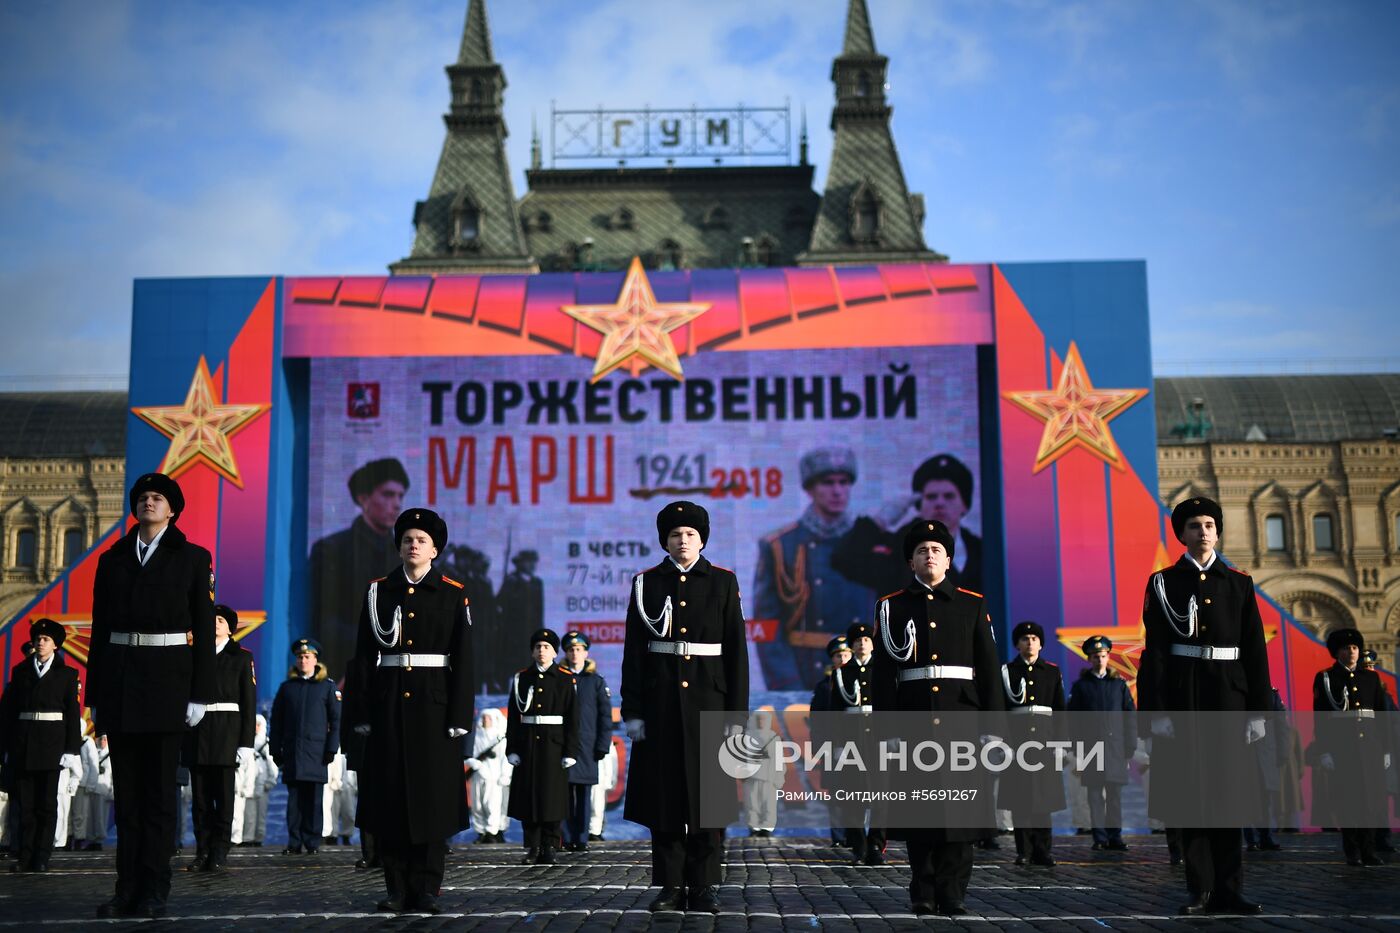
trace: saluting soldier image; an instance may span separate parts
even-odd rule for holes
[[[1385,824],[1388,814],[1385,773],[1392,751],[1385,691],[1378,674],[1359,663],[1365,640],[1361,632],[1351,627],[1332,631],[1326,638],[1327,649],[1336,661],[1330,668],[1317,672],[1313,685],[1313,705],[1319,766],[1327,772],[1331,812],[1341,831],[1344,855],[1349,866],[1374,866],[1385,864],[1376,851],[1375,826]]]
[[[832,671],[826,708],[834,712],[852,713],[833,724],[842,731],[838,741],[856,743],[864,761],[874,761],[877,754],[874,735],[868,723],[873,710],[875,682],[874,644],[875,630],[870,623],[858,622],[848,628],[844,643],[852,650],[850,659]],[[857,801],[847,801],[839,806],[845,822],[844,838],[846,846],[851,849],[853,863],[877,866],[885,863],[886,829],[878,825],[877,810]],[[853,770],[833,772],[837,782],[850,791],[877,790],[877,771],[862,772]],[[874,823],[867,828],[867,811]]]
[[[1008,713],[1006,724],[1008,742],[1013,748],[1024,742],[1037,741],[1042,742],[1062,738],[1062,717],[1054,715],[1065,710],[1066,702],[1061,673],[1058,666],[1041,658],[1044,636],[1044,628],[1034,621],[1022,621],[1013,628],[1012,641],[1018,654],[1001,666],[1001,683]],[[1047,767],[1037,771],[1011,767],[1001,774],[998,791],[1001,808],[1011,810],[1017,856],[1016,863],[1050,867],[1055,864],[1051,851],[1053,837],[1051,814],[1066,807],[1062,776],[1058,769]]]
[[[35,648],[34,655],[15,664],[0,701],[0,750],[12,779],[10,805],[19,809],[19,838],[14,844],[17,855],[11,872],[47,872],[55,841],[60,773],[79,765],[78,753],[82,745],[78,674],[56,653],[65,640],[66,628],[49,618],[40,618],[30,625],[30,642]]]
[[[574,675],[555,664],[559,645],[558,635],[547,628],[531,633],[529,643],[533,663],[517,672],[511,680],[507,703],[507,760],[513,768],[507,814],[522,823],[524,831],[525,864],[554,864],[561,822],[568,814],[568,772],[579,760],[579,722]]]
[[[470,607],[462,585],[431,565],[448,543],[447,524],[432,510],[413,506],[400,513],[393,531],[403,566],[369,584],[361,610],[356,650],[347,680],[348,713],[360,733],[367,735],[363,768],[358,774],[360,794],[356,825],[374,835],[384,869],[387,897],[376,905],[381,912],[421,911],[436,914],[445,865],[446,841],[470,823],[463,766],[463,740],[474,722],[474,689]]]
[[[978,713],[981,736],[989,739],[1002,734],[1003,689],[995,640],[983,595],[957,586],[949,571],[956,540],[940,521],[920,521],[906,532],[902,551],[913,577],[905,588],[883,597],[877,605],[876,710]],[[983,829],[956,827],[891,829],[890,836],[907,841],[911,870],[910,897],[915,914],[962,915],[973,863],[973,842],[985,834]],[[974,805],[985,818],[967,825],[993,826],[994,808],[989,794],[978,794]]]
[[[237,613],[227,605],[215,604],[215,666],[216,688],[203,718],[186,739],[186,761],[191,774],[193,818],[198,853],[187,871],[218,871],[226,866],[233,830],[235,772],[241,763],[252,758],[255,729],[256,701],[253,655],[230,637],[237,627]]]
[[[1207,497],[1193,497],[1177,505],[1170,516],[1174,533],[1187,550],[1174,565],[1151,575],[1146,586],[1143,615],[1145,639],[1137,683],[1140,708],[1148,714],[1154,745],[1152,796],[1167,792],[1220,802],[1248,823],[1259,802],[1258,789],[1241,775],[1254,774],[1246,743],[1263,737],[1265,713],[1272,708],[1271,685],[1263,630],[1251,577],[1225,564],[1216,551],[1223,520],[1220,505]],[[1243,899],[1242,831],[1237,828],[1180,828],[1189,899],[1180,912],[1188,916],[1206,913],[1258,914],[1263,908]],[[1196,736],[1177,736],[1172,718],[1166,714],[1173,711],[1209,711],[1258,712],[1258,719],[1251,717],[1238,745],[1217,749],[1203,760],[1177,760],[1170,775],[1162,772],[1175,746],[1196,747]]]
[[[97,729],[108,735],[111,752],[118,843],[116,889],[113,898],[99,907],[99,917],[137,916],[160,917],[166,913],[176,836],[178,790],[176,776],[184,731],[198,724],[215,694],[213,578],[210,552],[187,540],[176,524],[186,504],[178,483],[162,473],[147,473],[135,480],[128,500],[137,525],[100,556],[94,582],[87,698]]]
[[[653,911],[686,909],[717,913],[722,851],[722,828],[703,827],[700,815],[701,779],[725,781],[714,750],[700,748],[700,713],[725,712],[726,731],[739,732],[748,716],[749,666],[746,636],[737,580],[732,572],[712,564],[700,553],[709,540],[709,515],[703,507],[685,500],[664,506],[656,517],[657,533],[667,557],[634,578],[627,615],[621,689],[621,715],[632,742],[624,817],[651,830],[653,883],[662,889],[650,906]]]

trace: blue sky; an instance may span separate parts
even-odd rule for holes
[[[1400,357],[1400,317],[1384,269],[1400,255],[1400,55],[1400,4],[1388,2],[1140,2],[868,0],[878,48],[889,57],[894,130],[910,186],[927,197],[926,240],[957,261],[1147,259],[1158,370],[1258,371],[1278,366],[1371,369]],[[0,6],[0,280],[8,339],[0,344],[0,388],[77,384],[94,375],[123,375],[128,367],[131,282],[138,277],[282,273],[378,273],[410,249],[412,203],[425,196],[441,145],[448,87],[442,67],[455,58],[467,0],[314,3],[104,3],[11,3]],[[532,116],[559,107],[805,103],[820,187],[829,155],[830,63],[841,43],[846,0],[604,0],[497,0],[488,4],[497,58],[506,69],[510,160],[522,194]]]

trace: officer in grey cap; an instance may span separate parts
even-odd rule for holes
[[[800,458],[800,475],[810,503],[799,519],[770,533],[760,541],[755,581],[755,618],[776,623],[773,640],[760,644],[759,656],[768,689],[785,690],[807,688],[821,680],[827,660],[826,645],[832,637],[845,631],[852,623],[864,621],[876,593],[833,570],[830,559],[839,542],[855,523],[849,509],[851,490],[858,476],[855,453],[846,446],[828,446],[811,449]]]

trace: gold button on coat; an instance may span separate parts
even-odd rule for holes
[[[411,696],[411,692],[406,690],[403,694],[404,699],[405,698],[410,698]]]

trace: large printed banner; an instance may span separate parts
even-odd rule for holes
[[[469,586],[482,687],[495,694],[528,659],[528,635],[539,627],[585,632],[606,678],[618,684],[625,614],[633,575],[662,559],[654,516],[664,502],[684,498],[703,503],[712,516],[707,558],[738,573],[750,630],[755,690],[809,690],[823,672],[827,640],[869,617],[880,587],[901,586],[908,572],[897,545],[901,527],[920,513],[959,528],[964,545],[956,556],[964,585],[980,586],[979,437],[977,354],[972,345],[709,353],[687,361],[684,381],[659,373],[590,382],[591,360],[548,356],[322,359],[311,362],[308,521],[312,623],[335,675],[349,656],[366,580],[398,564],[387,533],[399,509],[426,505],[446,518],[452,538],[439,566]]]

